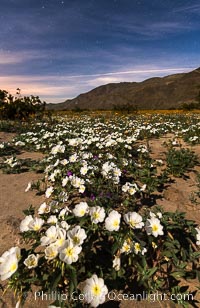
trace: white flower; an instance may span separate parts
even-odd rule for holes
[[[136,242],[134,242],[133,245],[133,249],[136,255],[137,254],[140,252],[143,256],[146,251],[147,253],[147,249],[143,247],[141,247],[140,243]]]
[[[83,186],[85,181],[82,179],[74,175],[70,177],[71,182],[72,186],[74,186],[76,188],[80,188],[82,184]]]
[[[48,245],[56,241],[57,239],[58,234],[58,230],[56,226],[51,226],[51,227],[47,229],[45,234],[47,234],[40,239],[42,247],[43,246]]]
[[[65,149],[65,146],[63,145],[57,144],[59,145],[54,146],[51,151],[51,154],[56,155],[58,153],[64,153]]]
[[[71,210],[69,210],[69,209],[67,206],[61,210],[59,214],[59,218],[65,219],[64,218],[66,214],[67,216],[69,212],[71,212]]]
[[[121,263],[120,257],[118,256],[114,256],[113,264],[113,268],[117,271],[121,270],[120,269]]]
[[[9,254],[5,261],[6,262],[4,262],[0,264],[0,276],[2,281],[6,280],[14,274],[18,268],[18,261],[17,257],[15,253],[11,254]]]
[[[59,255],[60,260],[68,264],[70,264],[77,261],[78,260],[78,256],[82,249],[82,247],[80,246],[74,245],[72,241],[68,239],[69,240],[66,240],[64,247],[60,252]]]
[[[48,218],[47,223],[52,224],[56,224],[58,220],[56,216],[57,215],[52,215]]]
[[[130,239],[126,239],[128,240],[125,240],[121,249],[120,248],[120,253],[124,253],[128,254],[132,252],[132,248],[133,244],[131,240]]]
[[[18,260],[18,262],[21,256],[21,249],[18,247],[11,247],[9,250],[5,251],[1,257],[0,258],[0,264],[4,262],[8,256],[14,253],[16,256]]]
[[[76,217],[83,217],[88,211],[88,204],[85,202],[80,202],[78,205],[77,203],[73,211],[73,212]]]
[[[0,258],[0,279],[3,281],[7,279],[13,275],[16,271],[18,268],[18,262],[20,258],[21,254],[20,252],[20,248],[16,247],[13,247],[8,250],[9,251],[4,252],[2,256]]]
[[[49,198],[53,192],[53,190],[54,190],[52,186],[51,186],[49,187],[48,187],[45,193],[46,198]]]
[[[40,218],[36,218],[38,217],[34,218],[33,221],[32,219],[28,225],[29,229],[35,231],[39,231],[44,223],[44,220]]]
[[[79,193],[84,193],[85,189],[85,186],[84,185],[80,185],[79,188]]]
[[[159,235],[163,235],[164,234],[163,230],[163,226],[160,224],[160,220],[159,219],[155,217],[151,217],[150,219],[147,219],[145,227],[147,234],[149,235],[151,234],[156,237]]]
[[[58,248],[56,244],[54,243],[46,247],[45,251],[44,249],[45,255],[45,259],[50,260],[51,260],[57,257],[58,253]]]
[[[45,203],[47,202],[45,202],[41,204],[38,210],[38,214],[42,215],[43,214],[51,212],[50,211],[50,206]]]
[[[58,228],[57,235],[57,239],[55,243],[58,249],[58,251],[61,251],[65,244],[66,240],[66,230],[62,228]]]
[[[120,177],[121,175],[121,170],[120,169],[116,167],[116,168],[113,169],[113,175],[117,177]]]
[[[136,192],[136,188],[134,187],[129,187],[128,192],[130,195],[134,195]]]
[[[62,181],[62,187],[65,187],[69,180],[69,177],[67,175]]]
[[[117,211],[113,210],[109,213],[109,214],[107,218],[105,220],[105,228],[109,231],[118,231],[120,227],[120,225],[121,213],[120,215]]]
[[[32,254],[30,255],[25,259],[24,263],[29,269],[37,267],[38,264],[39,254],[36,255]]]
[[[83,289],[83,293],[85,297],[85,301],[93,307],[96,307],[105,302],[105,298],[108,292],[108,288],[107,287],[104,283],[104,281],[102,278],[98,278],[96,274],[94,274],[91,278],[87,279],[86,279],[84,288]]]
[[[70,227],[70,225],[65,221],[61,221],[60,224],[63,229],[68,230]]]
[[[76,245],[82,245],[84,241],[87,237],[85,230],[80,227],[81,226],[75,226],[72,230],[68,231],[67,234],[68,239],[72,240],[73,244]]]
[[[69,157],[69,162],[76,162],[78,157],[76,153],[72,155]]]
[[[140,189],[140,191],[145,191],[147,186],[145,183]]]
[[[94,206],[96,207],[91,207],[89,211],[89,213],[91,217],[92,223],[98,224],[96,223],[100,222],[104,222],[103,221],[105,217],[105,212],[104,208],[99,206]]]
[[[154,213],[150,211],[150,214],[149,212],[151,219],[152,217],[156,217],[157,216],[160,220],[162,217],[162,213],[160,212]]]
[[[124,215],[124,219],[127,224],[132,228],[134,229],[136,228],[138,229],[143,227],[144,225],[144,223],[142,221],[142,216],[135,212],[128,212],[128,213]]]
[[[70,162],[66,159],[64,159],[60,161],[61,164],[65,166],[66,165]]]
[[[80,171],[81,175],[86,175],[88,171],[88,169],[87,165],[85,165],[81,167]]]
[[[137,192],[138,188],[136,183],[133,184],[129,182],[127,182],[122,186],[122,190],[123,192],[127,192],[131,195],[133,195]]]
[[[199,229],[198,227],[194,229],[197,231],[197,235],[196,236],[197,240],[196,245],[200,245],[200,227]]]
[[[25,232],[30,230],[29,225],[29,224],[33,219],[32,215],[29,215],[27,216],[21,221],[20,226],[20,232]]]

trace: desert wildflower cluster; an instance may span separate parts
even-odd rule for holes
[[[19,232],[24,244],[20,247],[12,247],[0,257],[0,277],[2,281],[8,280],[6,285],[14,290],[18,301],[23,304],[33,285],[44,292],[55,291],[59,294],[68,294],[67,302],[58,298],[51,304],[57,307],[75,307],[87,305],[96,307],[106,301],[107,294],[112,290],[132,292],[132,286],[137,285],[137,289],[152,293],[159,290],[168,294],[185,292],[178,285],[180,278],[189,279],[200,279],[200,227],[193,221],[187,220],[182,212],[166,212],[154,202],[156,194],[162,196],[162,192],[173,176],[181,176],[199,161],[191,149],[183,151],[180,140],[186,141],[189,146],[200,143],[200,121],[198,116],[162,116],[158,115],[142,116],[113,116],[109,118],[83,115],[75,118],[61,117],[52,123],[38,122],[15,138],[11,144],[1,143],[0,150],[3,154],[9,149],[13,148],[44,152],[45,156],[41,161],[34,164],[34,170],[44,174],[43,180],[36,183],[32,182],[28,183],[24,193],[28,194],[30,189],[34,189],[44,196],[45,201],[36,208],[30,207],[25,211],[25,215],[19,226]],[[149,141],[153,138],[158,138],[167,134],[174,136],[166,146],[166,161],[152,159]],[[26,162],[18,160],[16,156],[10,155],[0,164],[4,172],[20,172],[20,166],[30,167]],[[75,302],[72,295],[75,291],[77,295]],[[78,294],[85,294],[81,298]]]

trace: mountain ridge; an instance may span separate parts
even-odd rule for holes
[[[99,86],[85,93],[82,93],[73,99],[68,99],[62,103],[54,104],[48,104],[46,109],[65,110],[79,110],[83,109],[94,110],[98,109],[109,110],[127,105],[140,109],[163,109],[180,108],[181,105],[185,103],[191,103],[196,101],[200,90],[200,67],[192,71],[185,73],[181,73],[169,75],[162,77],[153,77],[140,82],[129,82],[111,83]]]

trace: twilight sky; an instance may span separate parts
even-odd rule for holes
[[[41,99],[47,102],[61,102],[68,98],[72,98],[81,93],[86,92],[100,85],[112,82],[133,81],[140,81],[154,76],[162,76],[180,72],[187,72],[200,66],[200,0],[64,0],[0,0],[0,89],[5,89],[14,95],[18,86],[22,91],[22,95],[39,95]]]

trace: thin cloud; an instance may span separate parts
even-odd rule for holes
[[[195,13],[200,13],[200,4],[193,4],[195,5],[184,6],[177,8],[173,10],[174,14],[176,12],[181,12],[185,11]]]
[[[12,52],[14,51],[8,51],[0,50],[0,65],[18,64],[23,63],[27,61],[45,59],[45,53],[42,53],[38,51],[23,51],[17,52],[19,51]]]
[[[103,73],[95,74],[87,74],[77,75],[67,76],[63,77],[66,79],[79,78],[97,77],[106,76],[118,75],[133,74],[153,73],[168,72],[191,70],[191,67],[183,67],[181,68],[172,68],[156,69],[138,70],[130,70],[126,71],[112,72]]]
[[[42,98],[40,99],[50,102],[56,103],[61,102],[69,98],[73,98],[82,93],[89,91],[95,87],[105,84],[110,83],[126,82],[137,81],[141,81],[154,76],[163,76],[169,73],[174,73],[190,71],[192,69],[188,67],[182,67],[174,68],[151,68],[147,69],[139,68],[132,70],[126,70],[115,72],[111,72],[99,74],[91,74],[75,75],[71,76],[65,75],[60,76],[56,75],[44,76],[36,75],[38,76],[28,76],[30,75],[22,76],[18,75],[14,76],[0,76],[1,89],[5,89],[14,95],[16,92],[16,87],[22,89],[22,95],[38,95]]]

